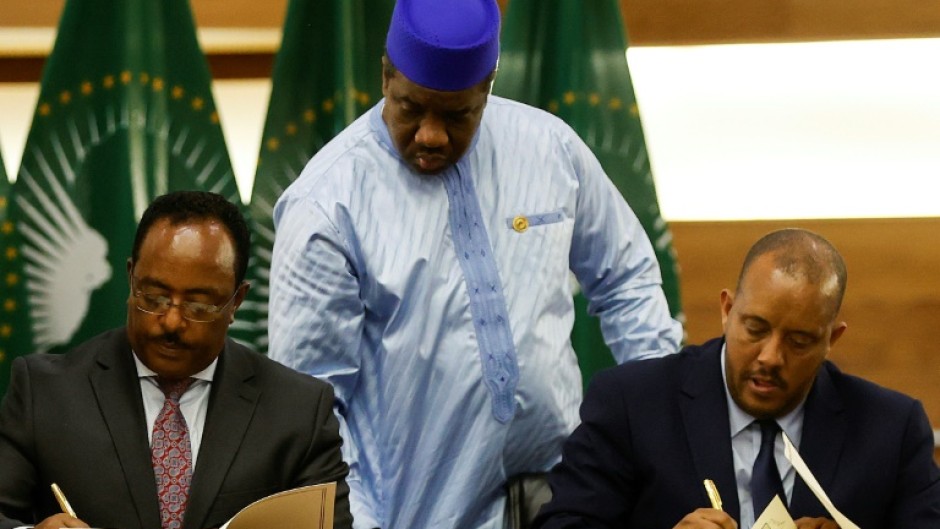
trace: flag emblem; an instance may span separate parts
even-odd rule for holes
[[[42,212],[32,203],[19,196],[17,203],[25,218],[31,221],[22,225],[24,267],[29,301],[32,308],[34,345],[37,351],[44,352],[52,347],[68,343],[74,335],[88,312],[92,292],[111,279],[112,270],[108,260],[108,244],[104,237],[88,225],[57,179],[47,175],[46,181],[53,192],[51,197],[31,179],[26,181],[34,195],[35,203],[41,206]]]

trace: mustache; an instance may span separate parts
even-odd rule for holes
[[[442,148],[420,148],[415,154],[416,157],[446,157],[446,151]]]
[[[756,369],[745,374],[744,378],[748,379],[756,377],[769,382],[774,385],[783,389],[787,389],[787,384],[780,375],[780,369]]]
[[[186,344],[182,339],[178,333],[174,332],[170,333],[165,333],[155,337],[155,340],[169,345],[176,346],[185,346]]]

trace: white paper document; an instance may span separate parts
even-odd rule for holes
[[[753,529],[796,529],[795,523],[792,519],[786,507],[779,497],[776,495],[754,524]]]

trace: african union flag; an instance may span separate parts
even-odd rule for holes
[[[238,202],[239,196],[212,97],[207,63],[198,45],[187,0],[67,0],[54,49],[45,66],[40,95],[15,185],[12,211],[28,306],[33,351],[59,351],[125,322],[128,287],[126,268],[137,220],[153,197],[176,189],[210,189]]]

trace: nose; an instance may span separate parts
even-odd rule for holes
[[[415,142],[420,145],[427,148],[439,148],[445,146],[448,142],[448,134],[444,122],[439,116],[429,115],[422,118],[415,136]]]
[[[757,359],[760,364],[767,366],[778,366],[784,364],[783,338],[774,334],[762,345]]]
[[[172,332],[177,330],[184,326],[186,321],[182,316],[180,305],[175,304],[171,304],[166,313],[161,316],[160,321],[163,328],[168,331]]]

